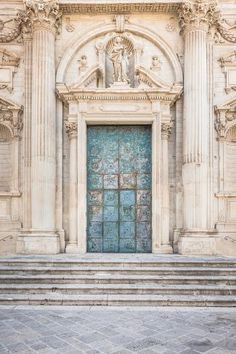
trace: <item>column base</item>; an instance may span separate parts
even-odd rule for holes
[[[173,249],[171,245],[161,245],[159,248],[155,249],[152,250],[152,253],[157,254],[173,254]]]
[[[60,253],[60,238],[58,234],[54,231],[40,231],[30,230],[28,231],[24,231],[18,236],[17,243],[17,247],[16,251],[20,254],[56,254]]]
[[[82,253],[77,244],[72,244],[70,243],[66,245],[66,253],[73,254],[78,254]]]
[[[215,240],[216,232],[215,230],[186,230],[181,234],[179,239],[178,242],[178,253],[184,255],[216,255],[216,244]]]

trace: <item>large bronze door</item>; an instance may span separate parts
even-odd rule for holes
[[[87,164],[88,168],[87,179],[87,242],[88,252],[118,252],[122,253],[131,252],[151,252],[151,168],[151,126],[89,126],[87,136]]]

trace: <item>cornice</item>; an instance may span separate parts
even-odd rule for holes
[[[66,103],[77,101],[148,101],[152,102],[157,101],[163,101],[168,103],[172,105],[179,99],[182,93],[182,89],[178,88],[168,91],[158,91],[155,89],[151,89],[139,90],[135,89],[127,90],[103,89],[93,90],[95,89],[79,89],[73,90],[62,84],[63,85],[57,84],[57,94],[60,100]]]

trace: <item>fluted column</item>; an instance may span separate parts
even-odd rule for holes
[[[25,0],[26,10],[32,29],[32,98],[31,121],[31,207],[31,234],[34,238],[31,241],[31,252],[42,253],[55,253],[59,252],[59,239],[57,234],[55,225],[56,181],[56,114],[55,83],[55,37],[58,26],[58,21],[60,17],[59,10],[59,6],[55,0]]]
[[[186,235],[192,236],[195,234],[205,235],[208,231],[208,182],[209,160],[209,120],[207,59],[207,34],[210,26],[214,19],[215,1],[186,0],[180,10],[180,24],[182,28],[185,44],[184,63],[184,127],[183,166],[184,206],[184,231]]]
[[[172,253],[173,250],[170,244],[169,227],[169,221],[170,217],[169,216],[170,212],[169,207],[169,167],[168,160],[169,162],[168,144],[168,140],[171,134],[172,122],[171,121],[167,122],[163,122],[161,125],[161,130],[162,152],[162,169],[161,173],[162,179],[161,177],[162,199],[162,206],[161,217],[162,221],[161,244],[161,253]]]
[[[77,172],[77,122],[68,122],[68,120],[65,124],[67,134],[68,134],[70,145],[70,157],[69,162],[70,166],[69,179],[69,241],[66,247],[66,253],[78,253],[78,249],[77,226],[77,187],[78,183]]]

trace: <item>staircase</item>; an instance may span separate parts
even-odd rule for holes
[[[115,306],[119,305],[156,306],[220,306],[231,307],[236,306],[236,258],[208,257],[186,257],[175,255],[168,256],[158,255],[133,255],[89,254],[81,256],[69,256],[64,254],[56,256],[20,256],[0,258],[0,305],[108,305]]]

